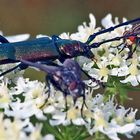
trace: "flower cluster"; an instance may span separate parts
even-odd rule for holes
[[[0,122],[1,126],[0,139],[5,140],[10,140],[8,139],[17,140],[25,140],[23,139],[31,140],[35,140],[39,139],[46,140],[53,140],[55,139],[53,135],[49,134],[42,136],[41,133],[42,128],[42,124],[36,123],[34,126],[30,119],[34,115],[40,120],[46,120],[46,117],[45,117],[40,109],[38,109],[38,105],[40,104],[42,98],[44,100],[46,99],[42,97],[39,98],[37,95],[41,96],[40,92],[41,93],[43,94],[42,88],[44,91],[44,84],[40,83],[36,81],[29,82],[29,81],[30,80],[19,77],[17,80],[15,87],[7,88],[10,84],[4,81],[0,83],[0,110],[1,108],[0,117]],[[23,92],[24,94],[25,92],[26,96],[23,101],[23,96],[24,98]],[[36,85],[36,89],[34,88]],[[22,97],[19,96],[22,95]],[[38,98],[35,97],[37,96]]]
[[[49,96],[49,89],[45,83],[40,82],[37,80],[31,81],[27,78],[23,78],[23,71],[14,71],[0,79],[0,122],[1,126],[0,139],[9,140],[7,139],[20,140],[24,139],[35,140],[39,139],[46,140],[53,140],[57,139],[60,140],[69,138],[76,140],[91,137],[99,140],[101,135],[95,135],[100,132],[105,139],[119,140],[119,134],[123,134],[128,138],[133,138],[132,134],[135,134],[140,131],[140,120],[136,120],[136,115],[137,109],[129,108],[127,109],[123,106],[115,102],[116,96],[107,96],[99,94],[95,95],[94,91],[98,88],[95,83],[90,80],[84,80],[88,87],[85,91],[85,99],[79,97],[74,105],[73,98],[69,95],[65,98],[62,93],[51,86],[51,93]],[[122,42],[121,49],[124,47],[124,39],[119,41],[115,41],[103,44],[99,48],[93,49],[96,60],[95,62],[83,57],[78,57],[77,60],[84,70],[88,72],[89,75],[107,84],[106,92],[115,92],[128,87],[139,85],[140,80],[139,69],[138,70],[140,60],[139,55],[139,49],[134,53],[132,59],[126,59],[129,51],[126,47],[120,53],[118,47]],[[83,42],[87,41],[88,37],[92,34],[100,31],[102,27],[96,27],[96,21],[94,16],[90,13],[90,22],[88,26],[86,23],[78,27],[78,32],[71,35],[64,33],[59,36],[64,39],[71,39]],[[127,28],[131,28],[133,26],[129,25],[118,28],[113,31],[102,34],[96,37],[92,42],[100,42],[104,40],[116,37],[121,36]],[[102,21],[103,28],[107,28],[119,24],[118,18],[115,18],[115,22],[113,22],[111,14],[108,14]],[[6,38],[11,42],[25,40],[30,36],[27,34]],[[18,64],[9,64],[0,66],[1,73]],[[126,21],[125,17],[122,22]]]
[[[18,134],[18,139],[23,139],[27,137],[26,133],[32,133],[28,137],[29,140],[32,137],[36,137],[36,140],[39,137],[43,139],[41,135],[41,124],[34,126],[30,120],[34,115],[37,120],[40,120],[45,123],[49,118],[49,123],[52,127],[57,125],[58,127],[62,125],[69,128],[69,125],[81,126],[85,126],[87,132],[91,135],[97,132],[103,133],[110,138],[115,140],[119,139],[117,134],[125,134],[128,138],[132,137],[131,134],[140,131],[140,120],[136,120],[135,117],[137,109],[130,108],[126,109],[122,106],[115,103],[113,97],[106,100],[103,95],[97,94],[93,99],[92,90],[86,90],[86,104],[81,113],[81,107],[84,100],[79,98],[75,106],[74,107],[73,101],[71,96],[67,96],[67,112],[66,109],[65,102],[63,94],[57,91],[52,88],[52,92],[51,96],[47,99],[47,90],[44,84],[40,82],[36,81],[29,81],[29,79],[24,79],[23,77],[19,77],[14,87],[8,89],[8,85],[2,82],[0,86],[1,95],[1,99],[0,108],[3,109],[3,114],[1,112],[1,123],[5,123],[0,127],[4,127],[3,129],[4,132],[2,136],[0,134],[0,137],[7,137],[12,133],[16,139],[14,134]],[[3,121],[3,115],[10,117],[14,118],[14,122],[7,118],[7,119]],[[16,128],[10,131],[19,131],[17,133],[9,131],[14,124]],[[4,128],[8,126],[8,130]],[[52,117],[47,118],[48,115]],[[80,114],[83,113],[83,116]]]
[[[119,40],[121,41],[116,41],[110,42],[103,44],[98,48],[96,48],[92,49],[93,52],[95,56],[96,62],[92,61],[91,62],[84,59],[87,59],[85,58],[79,59],[79,63],[82,65],[84,70],[88,71],[89,74],[99,80],[103,80],[101,81],[106,82],[108,81],[108,77],[114,76],[119,77],[121,83],[131,83],[132,86],[138,86],[140,81],[140,72],[138,68],[140,64],[139,50],[137,48],[137,50],[133,55],[132,59],[125,60],[128,56],[129,52],[128,48],[124,46],[123,40]],[[99,27],[96,28],[96,22],[95,18],[91,13],[89,16],[90,20],[89,27],[84,21],[83,25],[78,26],[78,32],[76,33],[71,34],[71,35],[64,33],[59,36],[62,38],[69,39],[78,40],[82,42],[86,42],[89,36],[94,33],[98,32],[102,29]],[[126,25],[128,26],[123,26],[119,28],[117,28],[113,31],[102,34],[96,37],[93,41],[94,43],[101,42],[101,41],[117,37],[122,36],[124,32],[132,27],[132,25]],[[109,14],[104,18],[102,20],[102,25],[105,29],[116,25],[119,24],[118,18],[116,17],[114,23],[112,20],[112,16],[113,15]],[[125,22],[126,20],[127,19],[123,18],[122,22]],[[125,47],[124,50],[119,53],[122,48]],[[120,45],[120,49],[118,49],[119,44]]]

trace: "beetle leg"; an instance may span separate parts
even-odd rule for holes
[[[47,101],[50,96],[50,91],[51,93],[50,88],[49,76],[47,74],[46,79],[46,83],[48,86],[48,94]]]
[[[99,85],[101,85],[104,89],[105,85],[104,84],[95,78],[92,77],[88,74],[81,68],[81,71],[90,79],[94,82],[95,82]]]
[[[87,108],[88,108],[85,101],[85,96],[83,96],[82,95],[83,99],[82,105],[80,109],[81,117],[86,123],[88,121],[86,120],[85,120],[83,112],[84,106]],[[77,99],[78,98],[74,98],[73,100],[74,102],[74,106],[75,106]]]
[[[0,74],[0,77],[6,75],[6,74],[11,72],[18,68],[20,68],[20,70],[23,70],[27,68],[28,66],[25,64],[21,63],[12,68]]]
[[[42,64],[55,66],[59,66],[59,67],[61,66],[51,61],[47,60],[48,61],[38,61]]]
[[[86,123],[87,123],[87,120],[85,120],[83,112],[84,106],[87,108],[88,108],[85,101],[85,96],[83,96],[83,102],[81,108],[81,116]]]
[[[132,51],[132,46],[128,46],[129,50],[128,55],[126,59],[127,60],[131,58],[132,58],[133,54],[135,51],[137,47],[136,45],[135,47]]]
[[[123,47],[119,52],[120,53],[124,50],[127,45],[126,42]],[[124,43],[122,43],[118,46],[116,47],[119,48],[119,46],[120,46]]]
[[[47,84],[48,86],[48,95],[45,101],[41,107],[39,108],[41,109],[45,106],[48,101],[48,100],[50,96],[50,91],[51,93],[50,88],[49,76],[46,75],[46,83],[45,88]]]

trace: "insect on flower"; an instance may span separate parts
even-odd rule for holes
[[[140,23],[133,25],[131,29],[127,30],[123,33],[124,36],[128,36],[130,37],[127,37],[123,39],[125,43],[123,48],[122,48],[120,52],[125,48],[127,47],[129,50],[128,56],[127,59],[132,58],[133,53],[137,50],[136,49],[140,44]],[[132,33],[132,36],[130,36],[128,35],[131,35]]]
[[[97,48],[101,45],[105,43],[110,42],[137,35],[138,33],[132,32],[131,34],[127,34],[119,37],[117,37],[99,42],[92,43],[97,36],[103,34],[107,32],[110,32],[117,28],[133,23],[138,22],[140,21],[140,18],[128,21],[107,29],[102,30],[93,34],[89,36],[88,40],[84,43],[81,42],[76,40],[61,39],[61,38],[55,35],[51,38],[47,37],[44,37],[32,40],[17,42],[13,43],[9,43],[7,39],[6,39],[2,36],[0,36],[0,42],[3,44],[0,44],[0,64],[4,64],[11,63],[20,62],[20,60],[27,60],[32,62],[36,62],[40,61],[43,63],[49,61],[53,62],[51,61],[58,59],[62,62],[64,62],[67,58],[71,58],[79,56],[84,56],[93,60],[94,59],[94,55],[92,51],[90,50],[93,48]],[[22,66],[20,65],[19,65],[14,68],[11,69],[6,72],[2,73],[0,76],[1,76],[15,69],[19,66]]]
[[[47,73],[46,80],[47,84],[48,83],[49,92],[48,99],[50,95],[50,83],[58,90],[62,92],[64,96],[66,103],[66,109],[67,107],[67,101],[66,99],[67,95],[71,95],[73,99],[74,105],[79,97],[82,97],[83,99],[83,103],[81,109],[81,116],[83,116],[83,113],[82,115],[84,105],[86,105],[85,100],[85,83],[82,81],[81,76],[81,69],[78,63],[75,61],[71,59],[66,59],[63,64],[64,65],[60,66],[55,64],[55,66],[44,65],[40,63],[35,63],[25,60],[21,60],[21,64],[26,65],[37,68]]]

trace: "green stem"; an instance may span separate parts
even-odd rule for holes
[[[99,132],[98,130],[95,134],[95,140],[99,140]]]

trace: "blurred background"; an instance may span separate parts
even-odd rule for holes
[[[113,17],[117,16],[121,19],[123,17],[127,17],[127,19],[133,19],[139,17],[140,17],[140,0],[132,0],[134,1],[128,0],[0,0],[0,30],[3,31],[4,35],[11,35],[27,33],[31,34],[32,37],[35,37],[35,35],[40,34],[52,35],[54,34],[58,35],[63,32],[68,32],[72,33],[77,31],[77,26],[81,24],[85,21],[88,23],[89,21],[89,16],[88,18],[89,13],[93,13],[95,16],[97,20],[97,26],[100,26],[100,21],[106,14],[111,13],[112,13]],[[129,93],[129,96],[133,98],[134,99],[128,102],[127,101],[127,106],[130,107],[132,106],[139,109],[138,118],[140,118],[140,92],[136,92],[134,93]],[[136,135],[135,139],[140,139],[140,135]]]
[[[120,17],[120,19],[123,17],[127,17],[128,19],[132,19],[140,16],[140,0],[132,0],[134,1],[128,0],[0,0],[0,30],[2,30],[6,35],[10,35],[24,33],[29,33],[34,36],[35,35],[40,33],[50,35],[55,34],[59,34],[65,31],[66,32],[74,32],[77,30],[77,26],[83,22],[84,21],[89,21],[88,17],[89,13],[93,13],[97,19],[97,23],[99,26],[100,21],[106,14],[111,13],[114,17],[116,16]]]

